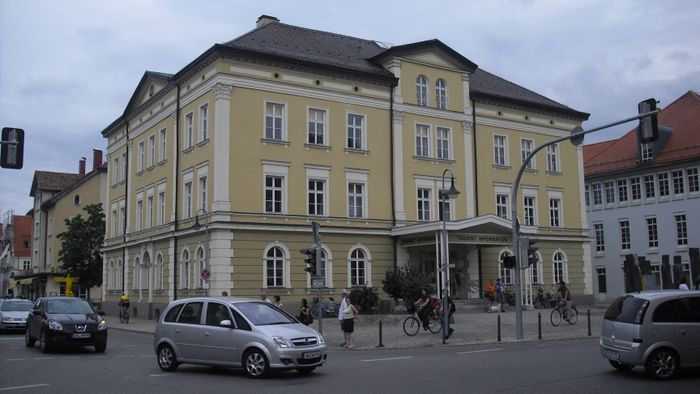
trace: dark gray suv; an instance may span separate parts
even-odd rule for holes
[[[643,292],[625,295],[617,299],[609,306],[604,318],[600,343],[602,356],[608,359],[611,365],[618,370],[630,370],[637,365],[644,365],[647,374],[656,379],[671,379],[681,366],[686,367],[700,366],[700,292],[671,290]]]

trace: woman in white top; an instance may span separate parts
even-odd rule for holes
[[[687,284],[687,279],[685,276],[681,278],[679,286],[679,290],[684,290],[688,291],[690,290]]]
[[[343,315],[343,320],[342,322],[345,340],[345,348],[354,348],[354,338],[353,334],[354,330],[354,319],[358,314],[358,312],[354,305],[352,305],[350,297],[346,297],[345,301],[346,305],[342,315]]]

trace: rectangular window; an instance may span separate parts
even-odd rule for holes
[[[116,184],[120,182],[119,175],[119,168],[120,170],[119,162],[119,158],[115,158],[113,162],[113,168],[109,168],[112,173],[112,185]]]
[[[184,183],[184,218],[188,218],[192,217],[193,202],[193,198],[192,181]]]
[[[651,175],[645,175],[644,178],[645,198],[648,199],[654,199],[655,197],[655,178],[653,174]]]
[[[521,139],[521,163],[524,163],[527,157],[531,154],[534,149],[534,141],[527,139]],[[524,167],[527,169],[534,169],[534,161],[535,163],[534,156],[531,161]]]
[[[674,195],[679,195],[684,193],[684,185],[683,172],[682,170],[672,171],[673,189]]]
[[[208,138],[208,104],[205,104],[200,107],[199,112],[199,123],[200,129],[199,136],[200,142],[206,141]]]
[[[585,186],[585,203],[587,207],[590,206],[590,187],[587,183]]]
[[[193,138],[194,138],[193,133],[193,113],[189,113],[185,115],[185,119],[184,142],[184,149],[188,149],[192,147],[194,143]]]
[[[557,198],[550,198],[549,206],[550,208],[550,227],[561,227],[562,223],[561,222],[561,200]]]
[[[326,111],[318,109],[308,109],[308,135],[307,142],[308,144],[323,145],[325,144],[325,140],[324,135],[326,128],[325,126],[326,122]]]
[[[145,160],[145,145],[144,141],[140,141],[138,145],[138,172],[140,172],[144,170]]]
[[[541,282],[540,272],[539,268],[540,264],[538,263],[530,266],[531,282],[533,284],[540,284]]]
[[[670,193],[669,185],[668,180],[668,173],[658,173],[657,176],[659,195],[661,197],[668,197]]]
[[[159,133],[160,149],[160,161],[162,161],[166,160],[167,156],[167,131],[164,127],[163,129],[161,129]]]
[[[602,186],[600,183],[596,183],[592,185],[593,193],[593,204],[596,205],[601,205],[602,203]]]
[[[427,221],[431,220],[430,209],[430,194],[431,190],[424,188],[417,188],[417,219],[420,221]]]
[[[606,204],[613,204],[615,201],[615,186],[613,181],[607,181],[604,183],[605,191],[605,200]]]
[[[364,184],[351,182],[348,185],[348,216],[352,218],[362,218],[363,216]]]
[[[429,126],[420,124],[416,126],[416,156],[423,157],[429,157]]]
[[[283,203],[282,199],[283,193],[283,184],[284,178],[280,176],[272,176],[268,175],[265,179],[265,212],[270,213],[283,213]]]
[[[607,291],[606,276],[606,268],[596,268],[597,278],[598,288],[598,292],[601,293],[606,293]]]
[[[437,156],[439,159],[448,160],[450,159],[450,129],[442,127],[436,127],[437,137]]]
[[[687,246],[688,244],[687,224],[686,219],[686,214],[676,214],[675,217],[676,226],[677,244],[679,246]]]
[[[325,213],[324,209],[325,193],[325,181],[319,180],[310,179],[308,182],[308,215],[324,215]]]
[[[547,147],[547,171],[549,172],[556,173],[560,172],[559,167],[558,148],[558,144],[554,144]]]
[[[347,119],[347,148],[360,150],[364,149],[363,142],[364,116],[355,114],[348,114]]]
[[[624,202],[628,201],[628,192],[627,181],[626,179],[622,179],[617,181],[618,193],[618,199],[620,202]]]
[[[199,209],[204,209],[206,212],[207,202],[207,186],[208,188],[207,181],[207,176],[201,176],[199,179]]]
[[[633,202],[641,199],[641,181],[639,177],[633,177],[631,178],[630,179],[630,183],[632,198]]]
[[[150,195],[147,198],[147,205],[146,213],[147,221],[146,221],[148,228],[153,227],[153,208],[154,210],[153,201],[153,197],[154,196]]]
[[[117,226],[118,228],[117,221],[117,211],[116,209],[112,209],[111,214],[111,234],[113,237],[117,235]]]
[[[268,102],[266,105],[265,130],[265,139],[274,140],[283,140],[284,136],[283,130],[284,124],[284,105],[282,104]]]
[[[624,251],[630,250],[631,246],[631,240],[630,229],[628,220],[620,220],[619,223],[620,232],[621,248]]]
[[[508,219],[509,218],[508,211],[508,202],[509,196],[506,194],[497,194],[496,197],[496,204],[497,216]]]
[[[595,223],[594,225],[595,239],[596,244],[595,245],[597,254],[598,253],[603,253],[605,250],[605,246],[604,227],[603,223]]]
[[[641,147],[641,161],[645,161],[652,160],[653,158],[653,145],[650,143],[646,144],[642,144]]]
[[[138,199],[136,209],[136,231],[142,230],[143,226],[143,201]]]
[[[124,228],[126,221],[126,212],[125,207],[120,207],[119,212],[120,210],[118,232],[120,235],[124,234]]]
[[[694,168],[687,168],[686,171],[687,178],[688,192],[693,193],[700,192],[700,181],[698,171],[698,167]]]
[[[165,191],[160,191],[158,195],[158,216],[157,221],[158,225],[163,225],[164,223],[165,211]]]
[[[656,217],[647,217],[646,219],[648,238],[648,248],[658,248],[658,241],[657,222]]]
[[[494,142],[494,164],[501,166],[506,166],[506,136],[495,135],[493,136]]]
[[[148,160],[149,164],[149,168],[150,167],[155,165],[156,155],[156,150],[155,135],[151,135],[153,136],[150,136],[148,142],[149,156]]]
[[[524,220],[526,226],[536,226],[536,212],[535,208],[536,204],[536,200],[535,197],[529,196],[525,196],[523,200],[524,208]]]

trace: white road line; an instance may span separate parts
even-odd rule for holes
[[[504,350],[501,348],[495,348],[493,349],[487,349],[471,351],[461,352],[455,353],[458,354],[469,354],[478,353],[491,352]]]
[[[20,389],[34,388],[38,387],[49,386],[49,384],[33,384],[35,385],[16,386],[10,387],[6,387],[0,388],[0,391],[21,390]]]
[[[172,374],[150,374],[149,377],[157,377],[172,376]]]
[[[116,356],[116,358],[132,358],[135,356],[131,355],[120,355]]]
[[[24,358],[19,358],[15,359],[6,359],[5,361],[11,362],[12,361],[26,361],[26,359]]]
[[[362,362],[367,362],[386,361],[393,361],[395,360],[410,359],[414,357],[410,356],[406,356],[404,357],[385,358],[381,359],[373,359],[359,360]]]
[[[53,357],[35,357],[34,360],[52,360],[55,358]]]

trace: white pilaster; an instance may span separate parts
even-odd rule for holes
[[[212,173],[213,202],[211,207],[211,211],[231,211],[229,191],[229,162],[230,140],[230,108],[231,104],[230,99],[233,86],[220,83],[217,83],[213,89],[215,101],[214,146]]]
[[[403,139],[403,125],[404,113],[400,111],[394,111],[392,120],[393,124],[393,138],[394,174],[394,201],[395,211],[394,213],[397,221],[401,222],[406,220],[404,193],[404,171],[403,152],[404,148]]]
[[[210,287],[210,295],[215,296],[221,295],[221,291],[227,291],[230,295],[233,288],[233,267],[232,263],[233,259],[233,249],[232,245],[233,237],[233,232],[228,230],[209,230],[209,268],[211,272]]]
[[[475,217],[476,213],[475,211],[476,199],[474,183],[475,179],[474,153],[473,136],[473,125],[471,121],[462,121],[465,158],[464,165],[465,174],[464,191],[467,218],[471,218]]]

